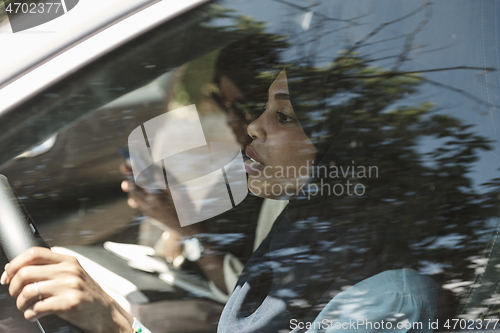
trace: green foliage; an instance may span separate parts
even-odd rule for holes
[[[425,270],[429,263],[438,265],[439,269],[434,275],[440,282],[461,281],[472,281],[475,273],[470,260],[485,253],[486,241],[493,233],[487,222],[498,213],[500,179],[495,179],[487,183],[491,190],[487,192],[479,192],[471,180],[471,172],[479,158],[478,152],[491,150],[492,142],[483,136],[472,126],[449,114],[445,114],[431,100],[408,105],[407,97],[417,93],[426,81],[425,76],[373,66],[370,54],[344,51],[336,55],[327,66],[317,67],[301,61],[282,63],[275,57],[294,45],[290,39],[266,33],[264,24],[245,17],[237,17],[234,29],[252,30],[255,48],[244,44],[238,46],[241,52],[263,52],[251,56],[259,61],[238,64],[233,70],[241,74],[241,85],[253,92],[262,91],[245,102],[251,110],[262,110],[267,88],[280,68],[286,68],[292,106],[305,130],[319,148],[319,154],[326,156],[325,164],[337,167],[354,165],[377,166],[379,177],[361,179],[351,176],[347,180],[364,184],[367,193],[361,197],[332,197],[332,204],[325,208],[328,212],[314,211],[308,212],[319,218],[333,209],[338,216],[351,216],[352,220],[346,220],[341,223],[365,221],[375,228],[387,228],[388,239],[401,255],[401,267],[410,265],[415,268]],[[460,288],[454,291],[458,299],[465,300],[466,291]],[[332,184],[345,182],[345,179],[331,180]],[[427,152],[421,150],[426,146],[432,150]],[[272,53],[272,58],[261,56]],[[454,239],[448,243],[444,239]]]

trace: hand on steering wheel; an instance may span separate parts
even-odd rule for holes
[[[30,249],[17,257],[7,264],[0,280],[1,284],[10,284],[9,293],[15,298],[18,309],[23,312],[26,319],[33,321],[41,317],[51,314],[55,314],[75,325],[87,332],[121,332],[128,333],[132,332],[133,318],[108,295],[102,289],[88,274],[74,257],[59,254],[45,248],[34,247]]]

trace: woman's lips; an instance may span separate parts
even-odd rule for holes
[[[244,162],[244,168],[246,173],[252,174],[260,172],[264,167],[264,164],[259,161],[259,157],[258,156],[253,149],[249,146],[247,146],[245,150],[245,154],[250,158]]]
[[[258,163],[264,164],[259,160],[261,160],[259,156],[250,145],[248,145],[245,150],[245,154],[251,159],[255,162],[260,162]]]

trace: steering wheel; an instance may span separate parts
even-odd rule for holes
[[[0,174],[0,247],[2,248],[6,258],[9,261],[34,246],[50,248],[40,235],[33,223],[29,222],[25,215],[20,208],[18,201],[10,186],[6,177]],[[6,305],[9,315],[7,319],[0,320],[0,332],[2,331],[1,325],[8,325],[11,331],[27,332],[31,333],[37,331],[43,333],[83,333],[83,331],[70,323],[55,315],[48,315],[36,321],[36,325],[26,320],[20,312],[15,307],[15,303],[13,299],[9,297]]]

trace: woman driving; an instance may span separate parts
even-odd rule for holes
[[[411,270],[412,262],[402,251],[385,240],[392,239],[400,230],[387,231],[385,226],[392,212],[383,211],[370,221],[359,210],[367,205],[368,199],[384,189],[373,187],[373,194],[347,194],[349,189],[341,196],[339,184],[341,180],[331,173],[336,167],[354,164],[353,156],[341,152],[338,148],[345,144],[344,134],[352,135],[353,123],[348,111],[335,109],[324,110],[321,123],[311,123],[308,118],[310,110],[298,93],[294,99],[294,81],[308,79],[319,86],[329,78],[313,76],[307,77],[296,75],[290,78],[289,73],[294,73],[293,68],[281,70],[269,88],[267,105],[262,115],[248,126],[248,134],[253,140],[246,150],[249,160],[245,161],[244,168],[248,175],[248,187],[254,195],[266,198],[292,200],[277,220],[270,233],[248,262],[224,310],[219,325],[218,332],[277,332],[283,329],[301,329],[309,326],[296,323],[313,323],[318,316],[329,316],[322,311],[326,304],[344,321],[358,308],[364,310],[362,318],[374,320],[404,320],[421,321],[437,318],[440,295],[437,283]],[[46,249],[34,248],[14,259],[6,268],[1,278],[1,284],[10,284],[9,293],[17,299],[17,305],[27,319],[32,320],[54,313],[88,332],[131,332],[139,323],[100,288],[74,258],[58,254]],[[385,296],[372,303],[373,299],[359,297],[347,307],[337,302],[344,297],[343,290],[357,291],[357,284],[368,278],[373,278],[368,284],[370,293]],[[362,153],[356,161],[364,160],[365,164],[377,159]],[[407,278],[415,288],[404,285],[398,288],[393,287]],[[316,96],[315,105],[321,105],[321,96]],[[381,287],[389,277],[394,283]],[[388,271],[392,275],[376,275]],[[366,187],[372,185],[368,178]]]

